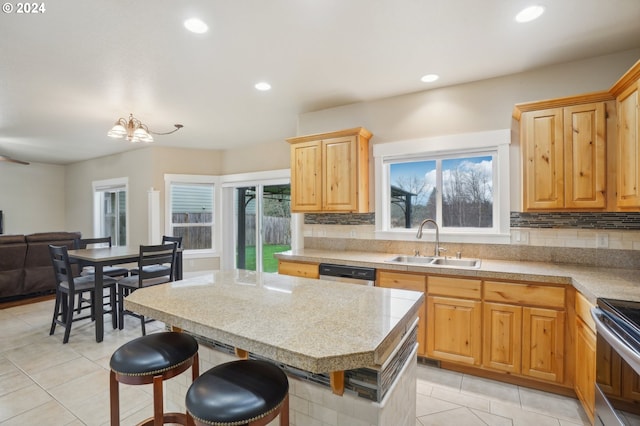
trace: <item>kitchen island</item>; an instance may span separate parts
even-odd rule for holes
[[[415,425],[416,357],[416,334],[417,314],[425,296],[418,292],[378,288],[241,270],[219,271],[201,276],[138,290],[125,299],[125,308],[195,335],[201,343],[201,371],[232,358],[233,354],[272,360],[284,368],[290,378],[292,399],[291,410],[292,424],[303,425],[314,419],[332,424],[375,425]],[[181,405],[189,383],[185,381],[167,381],[168,393],[173,403]]]

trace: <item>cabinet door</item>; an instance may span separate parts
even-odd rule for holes
[[[426,290],[426,276],[410,274],[380,271],[378,275],[378,281],[376,285],[383,288],[391,288],[418,291],[424,293]],[[417,334],[418,345],[418,356],[426,356],[426,302],[420,307],[419,314],[419,318]]]
[[[565,174],[565,208],[606,208],[606,118],[605,104],[601,102],[564,108],[564,153],[566,161]]]
[[[617,99],[618,119],[618,147],[617,151],[618,157],[617,161],[618,165],[617,176],[617,205],[620,207],[640,207],[640,168],[639,135],[640,120],[638,116],[638,90],[636,85],[623,92]]]
[[[546,110],[534,111],[523,114],[523,130],[524,174],[523,197],[525,210],[546,209],[555,209],[564,207],[564,169],[563,146],[563,108],[555,108]]]
[[[471,365],[481,365],[481,329],[482,314],[480,301],[450,298],[437,296],[427,296],[427,355],[437,359],[453,361]]]
[[[320,141],[313,141],[292,145],[291,154],[291,191],[292,197],[291,212],[317,211],[321,210],[322,202],[322,145]]]
[[[565,312],[548,309],[523,307],[522,359],[522,374],[537,378],[560,383],[564,380],[564,340]]]
[[[484,323],[483,358],[483,365],[488,368],[513,373],[520,373],[521,365],[522,307],[511,305],[485,302],[483,319]]]
[[[576,341],[575,352],[576,356],[575,363],[575,391],[585,410],[592,421],[594,415],[595,395],[596,357],[596,336],[583,321],[578,318],[576,320]]]
[[[358,168],[356,163],[357,155],[356,136],[338,138],[323,140],[323,158],[324,162],[323,173],[324,182],[322,187],[324,203],[323,210],[328,211],[357,211],[357,172]]]

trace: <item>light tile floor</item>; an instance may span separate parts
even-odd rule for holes
[[[94,327],[88,320],[74,324],[68,344],[62,345],[62,330],[59,326],[54,336],[48,335],[54,301],[45,301],[0,310],[0,425],[107,425],[109,420],[108,365],[112,352],[125,342],[140,335],[139,320],[128,316],[124,331],[111,329],[109,316],[105,316],[105,339],[99,344],[95,342]],[[462,374],[420,365],[418,371],[416,426],[439,425],[556,425],[584,425],[589,423],[577,400]],[[122,385],[120,391],[122,425],[132,425],[152,414],[151,386],[132,386]],[[164,328],[162,323],[148,323],[148,332]]]

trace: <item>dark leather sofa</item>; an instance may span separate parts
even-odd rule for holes
[[[65,245],[72,250],[74,239],[82,237],[80,232],[48,232],[25,235],[0,235],[0,301],[16,299],[21,297],[55,292],[55,280],[51,261],[48,249],[48,244],[59,245]]]

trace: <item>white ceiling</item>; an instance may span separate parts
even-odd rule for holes
[[[296,119],[300,113],[519,72],[534,68],[640,47],[640,0],[538,0],[547,10],[538,21],[518,25],[513,18],[530,0],[168,0],[44,0],[45,13],[29,15],[4,12],[0,18],[0,154],[34,162],[64,164],[138,148],[105,135],[116,119],[132,113],[155,132],[172,131],[174,122],[185,125],[177,134],[155,137],[156,145],[216,149],[282,140],[296,134]],[[184,19],[198,16],[210,26],[205,35],[190,34],[183,26]],[[442,78],[431,85],[420,82],[421,75],[437,72]],[[265,79],[274,89],[261,93],[252,86]]]

